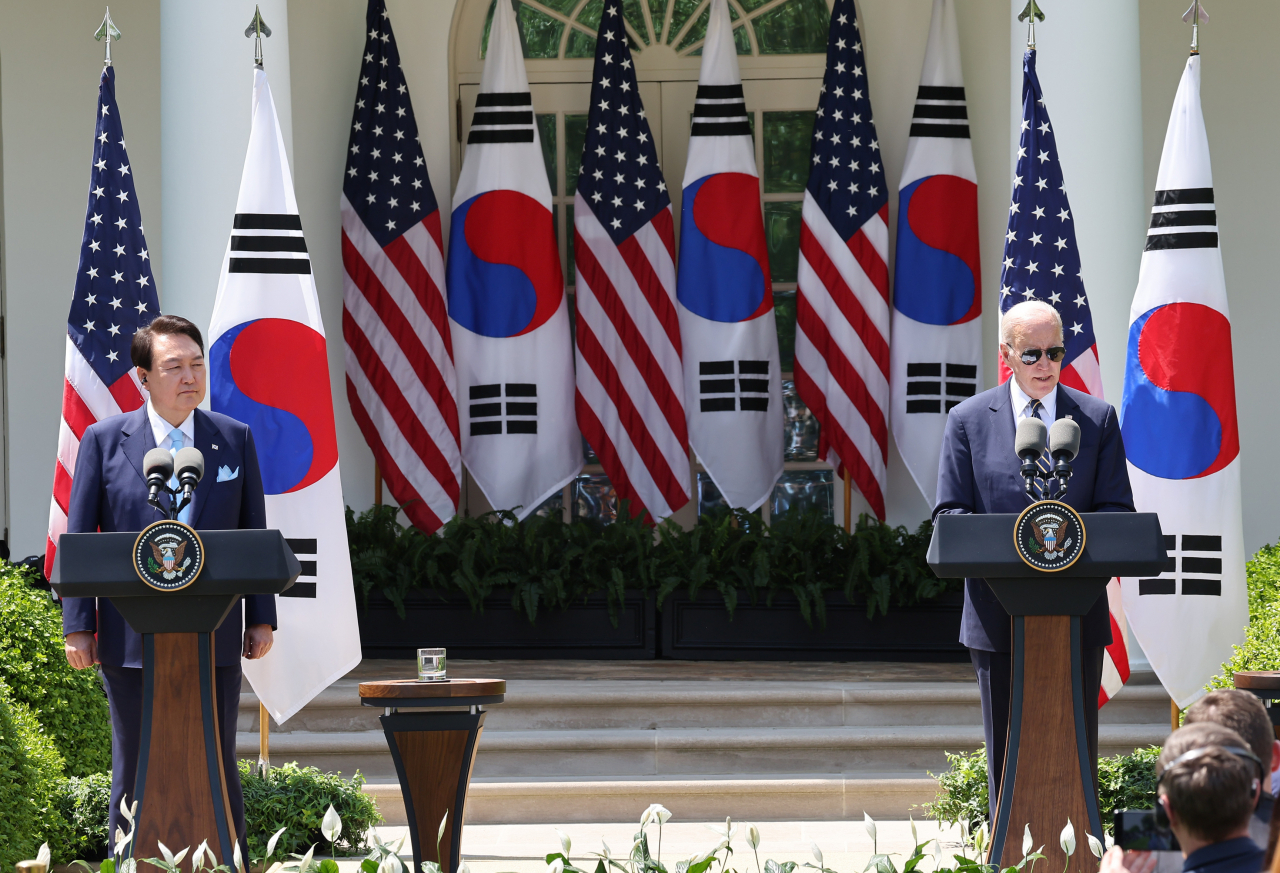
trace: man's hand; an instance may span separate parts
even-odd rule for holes
[[[249,625],[245,631],[243,643],[243,657],[250,660],[255,660],[263,657],[269,652],[273,644],[273,630],[269,624]]]
[[[1099,873],[1152,873],[1155,869],[1158,861],[1156,853],[1143,851],[1126,851],[1117,846],[1113,846],[1103,857],[1100,868]]]
[[[68,662],[73,668],[78,670],[90,668],[99,662],[97,654],[96,637],[94,633],[86,631],[69,633],[65,636],[64,649]]]

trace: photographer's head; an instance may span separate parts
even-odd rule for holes
[[[1201,847],[1248,835],[1249,821],[1262,789],[1263,764],[1237,732],[1217,724],[1202,722],[1181,728],[1170,735],[1156,764],[1158,804],[1167,816],[1170,828],[1178,838],[1185,854],[1189,855]]]
[[[1218,689],[1208,693],[1187,710],[1183,724],[1214,723],[1234,730],[1247,742],[1248,746],[1261,761],[1265,773],[1273,773],[1280,763],[1280,742],[1276,739],[1273,726],[1267,711],[1258,697],[1245,690],[1233,689]],[[1264,779],[1264,791],[1269,789],[1268,780]]]

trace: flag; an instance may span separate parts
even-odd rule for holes
[[[633,517],[646,510],[654,521],[664,519],[689,502],[688,433],[685,412],[680,330],[675,302],[676,279],[672,207],[640,96],[620,0],[607,0],[598,34],[588,124],[574,206],[576,286],[576,401],[578,426],[594,449],[620,498],[628,499]]]
[[[1019,145],[1004,253],[999,309],[1003,313],[1018,302],[1037,300],[1051,304],[1063,318],[1065,352],[1060,383],[1102,399],[1103,393],[1094,329],[1083,282],[1074,226],[1053,130],[1036,71],[1036,51],[1030,48],[1024,56],[1023,107]],[[1123,610],[1120,605],[1119,580],[1112,579],[1107,588],[1113,642],[1105,650],[1099,707],[1115,695],[1130,675]],[[1001,385],[1012,375],[1002,359],[998,370]]]
[[[853,0],[836,0],[831,15],[826,67],[812,140],[810,173],[803,202],[798,276],[795,380],[799,396],[819,422],[819,457],[850,478],[879,518],[884,519],[888,436],[889,378],[888,192],[869,97],[865,59]]]
[[[467,409],[461,425],[462,458],[491,505],[526,517],[577,475],[583,463],[582,445],[574,414],[574,379],[569,317],[555,234],[552,202],[513,7],[507,0],[496,3],[482,79],[454,198],[447,270],[448,310],[454,342],[458,394]]]
[[[96,115],[95,138],[85,226],[67,328],[62,409],[45,559],[45,575],[51,575],[59,536],[65,529],[79,441],[87,428],[99,420],[138,408],[145,402],[131,362],[130,347],[134,333],[159,315],[159,304],[115,93],[114,67],[106,66],[101,73]]]
[[[1193,53],[1188,61],[1175,98],[1156,182],[1153,209],[1131,312],[1120,421],[1137,510],[1159,513],[1169,559],[1169,568],[1156,579],[1123,579],[1123,601],[1132,627],[1163,686],[1181,708],[1193,703],[1243,638],[1249,620],[1242,525],[1240,461],[1230,320],[1219,240],[1208,142],[1200,99],[1201,57]]]
[[[685,351],[684,378],[691,443],[701,463],[730,506],[755,510],[767,500],[783,469],[783,419],[779,353],[758,173],[726,0],[711,0],[683,184],[677,296],[681,340]]]
[[[361,653],[346,529],[324,329],[284,144],[266,74],[260,66],[254,72],[251,131],[228,250],[224,258],[210,328],[209,364],[212,408],[252,427],[266,494],[266,527],[280,530],[302,563],[303,575],[278,601],[278,623],[273,650],[267,658],[242,662],[243,672],[275,721],[282,724],[313,697],[359,664]]]
[[[368,33],[359,77],[341,198],[344,299],[343,319],[347,393],[354,417],[372,451],[388,490],[414,525],[432,533],[456,512],[460,490],[460,450],[452,348],[444,295],[444,265],[441,223],[392,29],[383,0],[369,0],[366,18]]]
[[[954,0],[934,0],[929,36],[900,187],[890,355],[891,420],[895,441],[909,472],[929,503],[935,500],[939,457],[947,411],[982,389],[981,279],[976,176],[971,147]]]

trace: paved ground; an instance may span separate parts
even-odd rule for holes
[[[816,863],[811,847],[815,843],[822,849],[824,866],[840,873],[862,873],[872,853],[872,842],[862,822],[755,822],[761,837],[759,852],[760,864],[769,859],[781,862]],[[462,855],[472,873],[545,873],[545,854],[560,851],[560,842],[554,825],[477,825],[464,827]],[[610,823],[606,824],[567,824],[559,827],[572,840],[571,859],[582,868],[592,871],[604,841],[614,855],[626,855],[639,826]],[[724,832],[724,823],[682,823],[672,820],[663,827],[661,857],[670,870],[676,862],[714,847],[722,838],[711,831]],[[877,823],[878,851],[893,854],[899,870],[914,845],[909,821],[885,821]],[[738,828],[730,845],[735,851],[728,866],[742,873],[757,873],[755,858],[745,840],[748,823],[736,823]],[[941,830],[932,822],[916,822],[920,841],[941,837],[949,854],[959,851],[959,835],[954,829]],[[407,831],[401,827],[378,828],[379,835],[384,841],[397,840]],[[355,873],[357,862],[340,860],[341,873]],[[652,824],[649,829],[651,850],[657,850],[657,829]],[[411,853],[406,839],[402,853],[408,865]]]

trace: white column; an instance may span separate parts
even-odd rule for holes
[[[163,311],[188,317],[207,333],[222,262],[230,234],[249,133],[254,41],[244,36],[257,4],[273,35],[263,40],[264,67],[268,73],[291,164],[292,156],[289,45],[287,0],[221,0],[217,3],[193,3],[188,0],[161,0],[162,214],[164,283],[159,292]]]
[[[1080,251],[1083,277],[1093,317],[1107,402],[1120,407],[1129,309],[1136,285],[1149,210],[1148,193],[1144,190],[1140,52],[1138,0],[1076,0],[1072,4],[1044,3],[1046,20],[1036,26],[1038,72],[1046,104],[1053,123]],[[1011,0],[1012,30],[1012,115],[1016,132],[1021,110],[1022,60],[1026,45],[1026,26],[1015,19],[1026,5],[1025,0]],[[1017,142],[1011,142],[1011,167]]]

